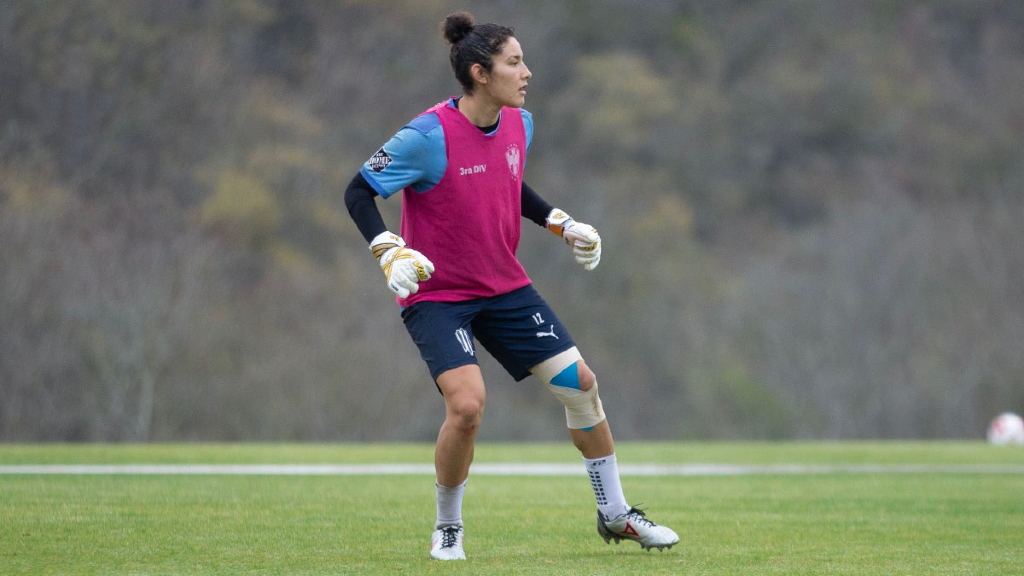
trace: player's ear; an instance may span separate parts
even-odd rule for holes
[[[488,83],[489,77],[488,71],[480,63],[475,63],[471,66],[470,71],[471,76],[478,84],[485,85]]]

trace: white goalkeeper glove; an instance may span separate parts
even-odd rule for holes
[[[401,298],[405,298],[417,292],[419,288],[418,282],[429,280],[435,269],[433,264],[421,253],[406,246],[404,239],[397,235],[387,231],[380,234],[373,239],[370,246],[371,251],[378,261],[385,275],[388,288]]]
[[[564,239],[572,248],[576,262],[583,265],[585,270],[590,271],[598,266],[601,256],[601,240],[599,234],[592,226],[575,221],[565,212],[556,208],[551,211],[546,219],[546,227],[558,236]]]

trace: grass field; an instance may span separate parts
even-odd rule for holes
[[[425,475],[30,474],[11,472],[11,466],[35,464],[280,464],[431,463],[432,445],[0,445],[0,510],[0,574],[922,574],[1023,574],[1024,566],[1024,448],[994,448],[979,443],[620,443],[619,462],[658,464],[731,464],[880,465],[863,471],[677,476],[624,476],[623,483],[628,499],[644,502],[653,520],[675,528],[683,542],[666,552],[644,552],[634,543],[607,546],[595,533],[593,497],[582,469],[578,476],[471,476],[465,504],[467,562],[442,564],[426,558],[434,511],[432,477]],[[477,463],[525,462],[576,463],[579,455],[567,444],[490,444],[477,447]],[[924,465],[920,472],[897,467],[909,464]]]

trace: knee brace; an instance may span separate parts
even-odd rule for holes
[[[583,359],[577,348],[573,347],[548,359],[532,368],[531,372],[540,379],[565,406],[567,425],[570,429],[578,429],[589,430],[606,419],[598,392],[597,382],[587,391],[580,390],[577,363]]]

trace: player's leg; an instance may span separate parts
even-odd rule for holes
[[[420,302],[403,311],[403,320],[445,401],[446,416],[439,432],[435,453],[436,478],[435,483],[437,514],[431,542],[430,557],[442,560],[465,560],[463,548],[462,503],[470,465],[473,458],[475,438],[483,413],[485,398],[484,383],[476,359],[470,322],[476,311],[475,302],[451,303]]]
[[[678,542],[678,536],[669,528],[657,525],[646,518],[643,511],[628,505],[622,490],[612,434],[598,394],[597,378],[575,347],[551,357],[531,368],[531,372],[544,382],[566,407],[567,424],[574,444],[581,452],[598,507],[597,526],[599,534],[609,543],[613,538],[617,543],[623,539],[637,541],[644,549],[672,547]]]
[[[474,364],[449,370],[439,375],[436,382],[445,399],[446,416],[439,433],[435,450],[436,490],[436,521],[431,543],[431,558],[443,560],[465,560],[463,545],[462,501],[474,453],[475,439],[482,418],[485,401],[485,387],[479,367]]]
[[[583,456],[598,505],[598,529],[605,541],[625,539],[637,540],[645,549],[669,547],[679,541],[672,530],[647,521],[642,512],[626,504],[620,484],[611,431],[607,423],[599,395],[596,376],[584,361],[568,332],[550,307],[532,287],[528,286],[490,302],[473,321],[473,328],[477,338],[516,380],[521,380],[531,374],[536,375],[565,406],[566,420],[573,441]]]
[[[437,515],[431,545],[431,556],[436,559],[446,560],[465,559],[463,544],[462,501],[474,453],[475,437],[481,423],[485,402],[485,386],[479,366],[471,364],[449,370],[438,376],[436,382],[445,399],[446,417],[439,433],[435,453]]]

